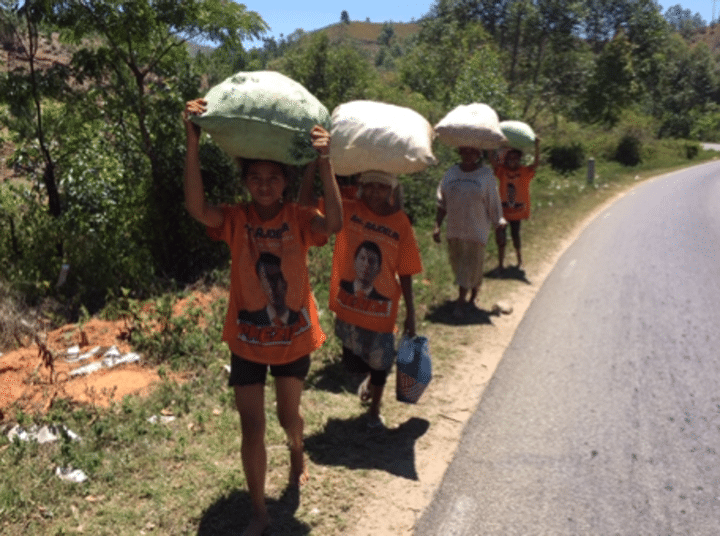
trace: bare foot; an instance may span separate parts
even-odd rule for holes
[[[309,480],[309,469],[304,456],[302,448],[297,450],[290,449],[290,460],[291,464],[289,484],[291,486],[303,487]]]
[[[270,523],[270,517],[266,514],[262,516],[253,516],[250,521],[250,522],[242,534],[242,536],[261,536]]]

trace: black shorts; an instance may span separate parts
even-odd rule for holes
[[[268,366],[273,377],[296,377],[302,380],[306,379],[310,366],[310,356],[306,355],[292,362],[281,365],[267,365],[249,361],[232,353],[231,358],[231,368],[228,386],[244,386],[256,384],[265,384]]]
[[[361,357],[354,354],[351,350],[346,347],[343,347],[342,361],[346,370],[351,373],[370,374],[370,384],[376,386],[385,386],[390,369],[382,370],[376,370],[371,368]]]

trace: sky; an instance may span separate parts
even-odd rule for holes
[[[435,0],[406,0],[402,1],[384,0],[365,0],[360,2],[345,0],[312,0],[308,3],[297,0],[239,0],[248,10],[257,12],[271,28],[266,35],[279,39],[280,34],[287,36],[299,28],[309,32],[339,22],[342,10],[347,11],[351,21],[365,21],[368,17],[371,22],[381,23],[386,22],[410,22],[413,18],[418,20],[428,12]],[[256,41],[249,43],[250,47],[262,44]]]
[[[287,36],[299,28],[307,32],[316,30],[340,21],[340,15],[343,10],[347,11],[351,21],[364,21],[368,18],[374,23],[391,22],[411,22],[413,18],[417,20],[427,13],[435,0],[406,0],[402,1],[384,0],[365,0],[360,2],[347,0],[314,0],[302,3],[298,0],[239,0],[248,10],[257,12],[271,28],[265,36],[279,39],[281,34]],[[699,13],[706,22],[710,22],[713,14],[713,0],[663,0],[659,2],[662,7],[662,13],[671,6],[679,4],[685,9],[690,9],[693,14]],[[715,18],[720,17],[720,0],[716,1]],[[262,42],[255,41],[248,43],[249,47],[260,46]]]

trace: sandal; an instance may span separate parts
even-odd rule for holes
[[[358,388],[357,393],[362,404],[370,402],[372,395],[370,388],[370,376],[368,375],[361,383]]]

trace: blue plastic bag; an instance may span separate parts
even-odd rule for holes
[[[421,336],[411,338],[403,336],[398,347],[397,366],[396,397],[398,401],[416,404],[432,378],[432,366],[428,338]]]

